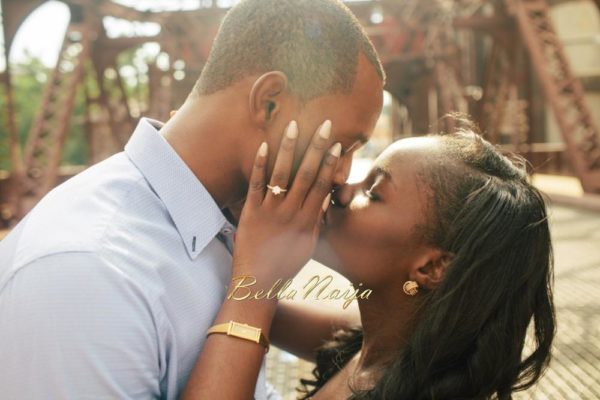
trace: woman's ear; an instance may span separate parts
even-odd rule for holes
[[[453,254],[437,249],[428,249],[413,266],[412,270],[410,272],[410,279],[416,281],[420,287],[430,290],[434,289],[441,283],[445,276],[447,269],[453,258]]]
[[[265,128],[274,118],[281,109],[283,95],[287,92],[288,84],[287,76],[283,73],[278,71],[271,71],[260,76],[254,83],[250,92],[249,101],[249,107],[252,120],[259,126]]]

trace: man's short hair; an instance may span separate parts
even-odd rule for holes
[[[195,87],[195,93],[202,95],[208,95],[228,87],[248,76],[273,71],[281,71],[287,75],[291,91],[304,102],[326,94],[351,93],[356,79],[359,55],[362,51],[374,67],[380,78],[385,81],[385,73],[371,41],[353,13],[340,0],[242,0],[228,12],[215,39],[207,62]]]

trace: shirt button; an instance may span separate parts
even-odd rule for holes
[[[222,232],[223,234],[228,235],[232,233],[232,229],[227,227],[223,229]]]

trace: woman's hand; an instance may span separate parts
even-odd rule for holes
[[[233,264],[233,277],[244,275],[255,276],[258,288],[270,287],[276,279],[287,279],[293,277],[312,255],[319,231],[323,202],[330,192],[334,174],[341,151],[339,142],[328,150],[331,125],[327,120],[319,129],[307,150],[292,186],[283,194],[276,195],[270,190],[265,193],[266,183],[267,149],[265,143],[260,147],[251,176],[248,195],[237,230]],[[252,399],[265,350],[260,344],[221,334],[213,334],[208,337],[183,394],[182,399]],[[233,321],[258,328],[268,339],[278,300],[258,301],[239,301],[226,297],[213,323],[218,324]],[[291,123],[281,144],[269,185],[285,189],[290,177],[297,137],[297,126]]]
[[[289,125],[282,140],[270,181],[269,186],[288,190],[278,194],[267,188],[266,172],[268,156],[267,144],[263,143],[258,152],[250,179],[248,196],[240,218],[236,238],[233,262],[233,276],[249,275],[255,277],[259,287],[269,287],[278,279],[286,280],[293,277],[310,258],[314,250],[324,209],[329,203],[334,175],[341,151],[341,144],[337,143],[329,148],[329,140],[331,129],[331,122],[327,121],[321,125],[313,137],[291,186],[287,187],[291,172],[298,133],[297,125],[293,120]]]

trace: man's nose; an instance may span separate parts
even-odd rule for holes
[[[340,158],[338,162],[337,168],[334,176],[333,183],[334,187],[340,186],[344,184],[349,179],[350,172],[352,165],[352,154],[348,154]]]
[[[332,197],[333,202],[336,206],[344,208],[351,202],[354,195],[357,189],[357,184],[344,184],[340,186],[337,186],[334,190]]]

